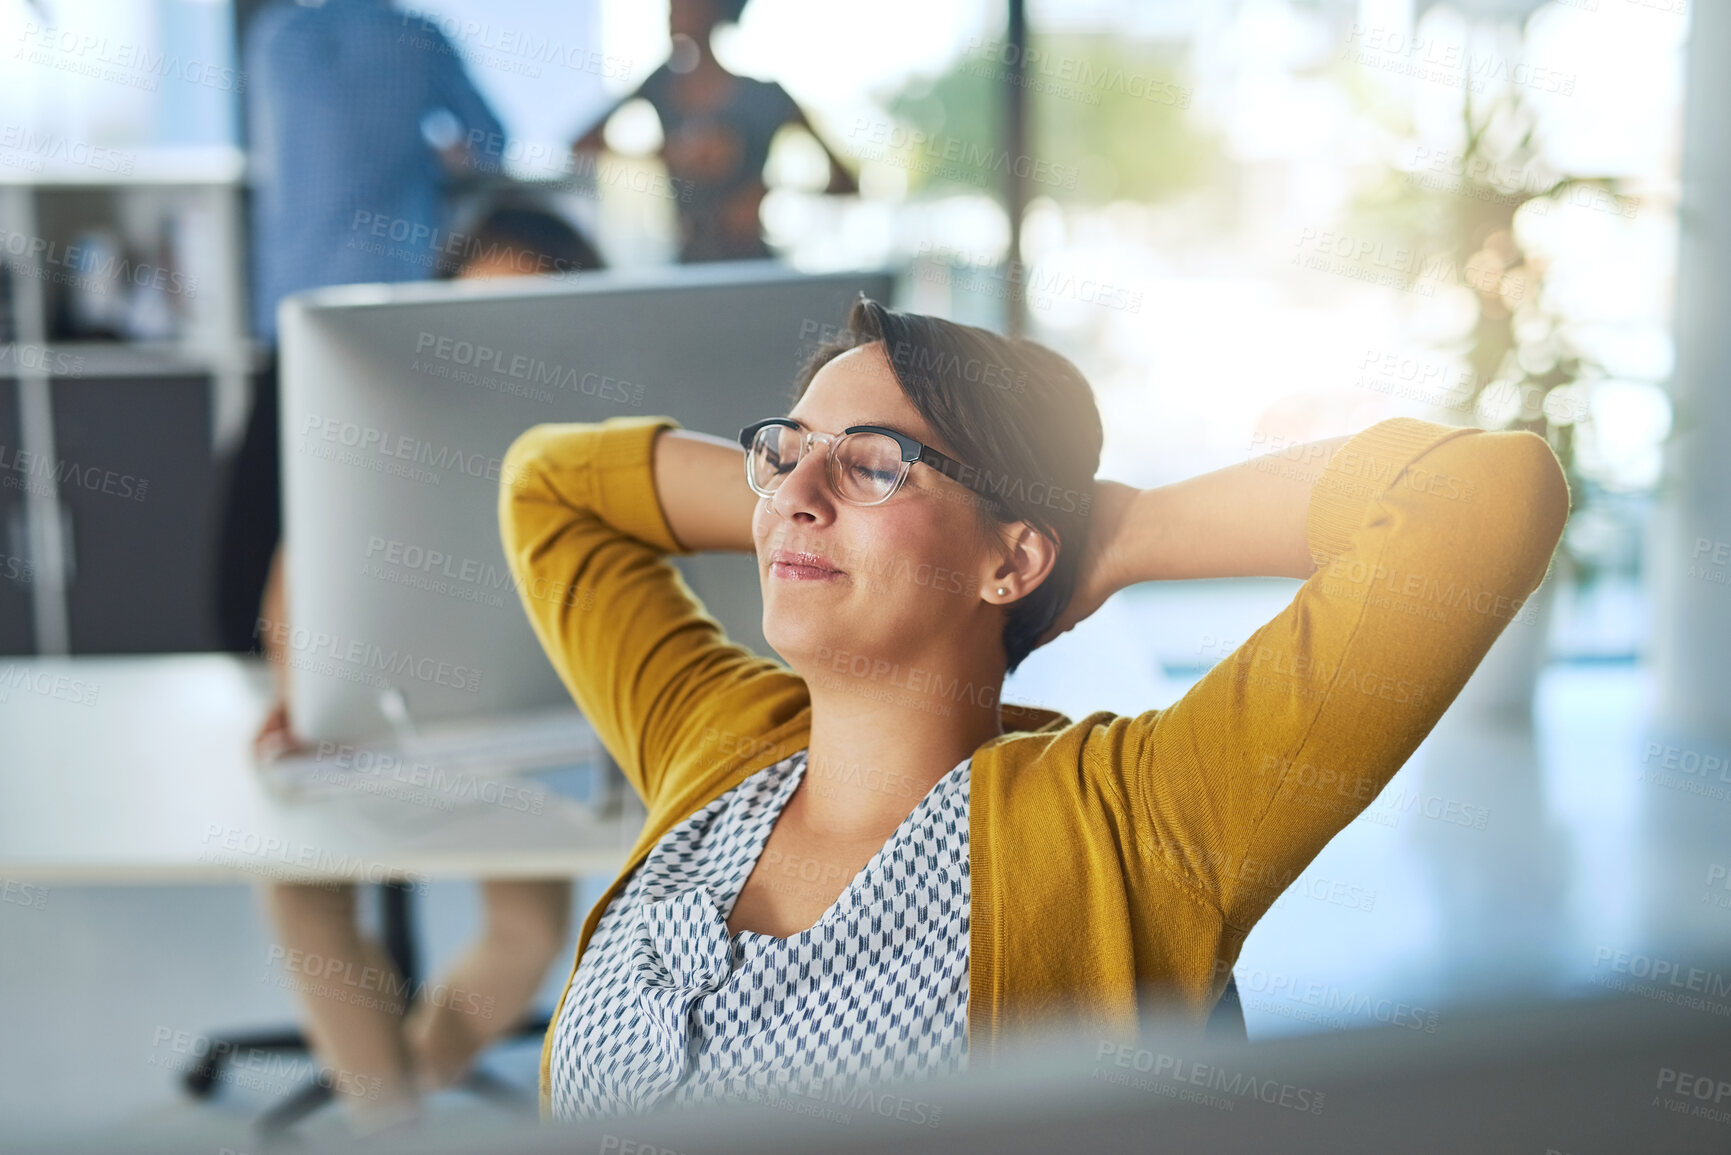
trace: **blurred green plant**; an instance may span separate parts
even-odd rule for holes
[[[1119,40],[1101,34],[1037,35],[1023,79],[1029,101],[1031,157],[1061,176],[1036,185],[1037,192],[1064,203],[1099,204],[1119,199],[1147,202],[1165,201],[1206,184],[1219,170],[1220,148],[1188,115],[1192,95],[1174,67],[1150,53],[1132,52]],[[886,99],[887,110],[901,124],[925,134],[936,161],[944,144],[955,141],[1002,149],[1001,113],[1007,85],[1015,82],[1014,53],[1004,45],[976,45],[936,78],[914,77]],[[954,165],[909,166],[910,187],[944,191],[983,187],[994,192],[1001,177],[972,150],[964,149]]]
[[[1637,202],[1618,191],[1610,178],[1561,173],[1546,164],[1537,138],[1538,113],[1512,85],[1480,105],[1464,87],[1461,113],[1465,145],[1456,151],[1412,145],[1409,169],[1391,164],[1354,206],[1355,227],[1410,248],[1412,274],[1465,287],[1475,300],[1478,315],[1461,343],[1451,350],[1468,368],[1454,389],[1438,401],[1441,408],[1460,411],[1484,427],[1530,430],[1545,437],[1563,464],[1572,495],[1571,519],[1579,516],[1599,487],[1580,467],[1579,432],[1591,422],[1590,383],[1609,374],[1571,340],[1569,324],[1545,294],[1546,261],[1522,244],[1520,221],[1526,214],[1545,215],[1570,206],[1632,216]],[[1597,561],[1565,537],[1564,549],[1581,580],[1590,580]]]

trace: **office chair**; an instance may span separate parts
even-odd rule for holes
[[[183,1086],[194,1098],[205,1099],[214,1094],[223,1071],[235,1055],[249,1051],[311,1054],[310,1041],[300,1029],[291,1027],[279,1030],[214,1037],[208,1052],[183,1077]],[[419,989],[421,972],[416,948],[411,886],[399,880],[377,884],[381,899],[381,932],[385,951],[410,992]],[[263,1141],[280,1139],[297,1123],[334,1098],[330,1084],[316,1079],[259,1116],[253,1124]],[[589,804],[597,821],[616,821],[624,814],[626,786],[623,774],[610,755],[604,753],[593,765],[598,775]],[[476,1067],[457,1086],[503,1106],[538,1113],[538,1099]],[[530,1014],[496,1042],[512,1042],[544,1036],[551,1022],[547,1017]]]
[[[1220,999],[1211,1013],[1205,1027],[1204,1036],[1209,1042],[1232,1043],[1248,1043],[1248,1036],[1242,1006],[1234,975],[1229,973],[1229,979]]]
[[[195,1098],[206,1099],[215,1092],[223,1071],[234,1055],[249,1051],[311,1054],[308,1038],[297,1028],[215,1038],[202,1060],[182,1076],[185,1089]],[[416,990],[420,983],[410,886],[398,880],[380,883],[383,945],[408,990]],[[315,1079],[255,1119],[254,1126],[262,1139],[275,1140],[332,1099],[334,1092],[329,1084]],[[504,1106],[533,1112],[538,1108],[534,1097],[476,1067],[458,1086]],[[502,1037],[501,1042],[543,1037],[550,1023],[546,1017],[530,1015]]]

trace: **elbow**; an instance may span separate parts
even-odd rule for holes
[[[528,497],[532,481],[536,475],[536,462],[542,455],[547,425],[535,425],[519,434],[508,447],[501,461],[499,474],[502,506]]]
[[[1559,543],[1571,508],[1571,496],[1565,473],[1555,452],[1544,438],[1530,431],[1510,432],[1506,452],[1509,457],[1511,495],[1523,509],[1524,536],[1547,564]]]
[[[545,486],[540,467],[544,451],[543,426],[534,426],[517,436],[500,459],[498,492],[496,509],[502,544],[507,558],[514,566],[521,530],[520,519],[528,514],[530,505],[540,500]]]
[[[1473,481],[1471,504],[1461,511],[1463,525],[1472,524],[1470,535],[1487,564],[1501,573],[1506,592],[1524,597],[1541,583],[1559,544],[1570,509],[1570,492],[1564,472],[1554,451],[1543,437],[1529,431],[1505,431],[1458,439],[1459,451],[1474,455],[1461,461],[1463,475]]]

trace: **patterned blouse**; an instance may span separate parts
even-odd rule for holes
[[[970,892],[967,821],[971,756],[938,781],[813,927],[784,939],[745,930],[730,936],[725,921],[762,852],[773,824],[804,775],[807,751],[801,750],[730,789],[666,833],[602,916],[563,1001],[550,1058],[552,1113],[560,1120],[649,1111],[662,1105],[811,1094],[814,1087],[893,1082],[966,1070]],[[786,875],[795,887],[804,874],[790,858]]]

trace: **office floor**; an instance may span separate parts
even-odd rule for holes
[[[1685,775],[1666,779],[1643,761],[1650,678],[1632,661],[1553,662],[1541,675],[1532,725],[1497,724],[1453,710],[1374,805],[1337,837],[1255,929],[1237,967],[1251,1037],[1389,1024],[1446,1037],[1451,1006],[1478,999],[1656,984],[1636,973],[1664,960],[1686,969],[1731,939],[1731,890],[1716,890],[1711,867],[1723,868],[1731,797],[1691,793]],[[187,1129],[212,1145],[247,1150],[246,1121],[297,1068],[238,1080],[208,1105],[194,1105],[180,1093],[177,1072],[201,1033],[287,1023],[294,1010],[267,957],[271,942],[249,886],[115,888],[51,887],[41,904],[0,903],[0,1023],[6,1024],[0,1071],[0,1113],[14,1142],[37,1130],[120,1129],[143,1120]],[[1077,717],[1096,708],[1131,713],[1167,703],[1290,597],[1290,582],[1155,587],[1122,597],[1023,666],[1004,695],[1010,701],[1041,701]],[[421,900],[422,951],[434,968],[451,956],[474,926],[477,896],[472,884],[440,883]],[[489,1069],[530,1089],[538,1055],[532,1044],[490,1054]],[[440,1114],[498,1110],[461,1093],[436,1102]],[[1604,634],[1604,622],[1576,613],[1566,623],[1580,635]],[[1639,605],[1616,603],[1599,615],[1620,623],[1639,618]],[[550,1004],[566,974],[558,967],[541,994]],[[1731,1014],[1731,1002],[1710,999],[1705,1013]],[[596,895],[593,885],[575,897],[579,914]],[[328,1112],[315,1127],[337,1125]]]

